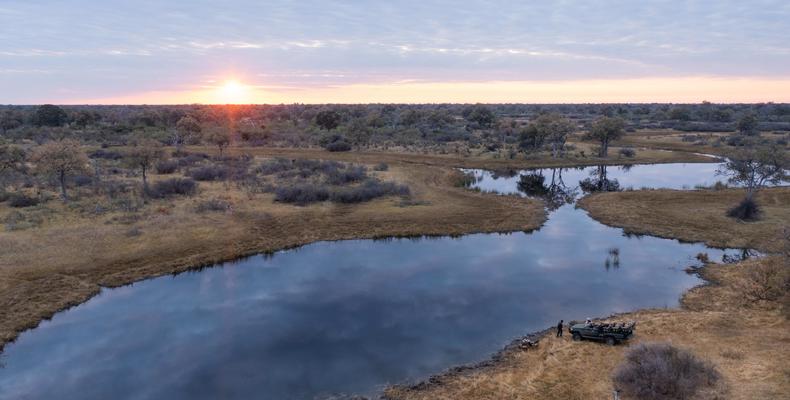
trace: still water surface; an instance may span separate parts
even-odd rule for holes
[[[9,345],[0,359],[0,399],[317,399],[339,394],[375,395],[387,384],[418,380],[455,365],[483,360],[515,337],[555,324],[559,320],[581,319],[647,307],[674,307],[683,292],[701,281],[683,271],[699,252],[707,252],[713,260],[740,253],[651,237],[625,237],[620,229],[603,226],[569,203],[556,207],[541,230],[529,233],[467,235],[459,238],[360,240],[317,243],[268,256],[257,256],[191,273],[152,279],[116,289],[107,289],[84,304],[58,314]],[[609,166],[607,174],[637,186],[680,187],[716,181],[708,164],[637,166],[626,172]],[[495,179],[488,173],[477,171],[480,187],[513,193],[518,178]],[[572,187],[597,169],[564,171],[562,179]]]

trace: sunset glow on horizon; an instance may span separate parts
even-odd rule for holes
[[[111,0],[107,1],[39,2],[9,0],[0,5],[0,68],[0,104],[123,104],[368,103],[523,102],[527,103],[634,102],[790,102],[790,28],[790,3],[772,0],[746,4],[713,1],[702,4],[662,2],[616,3],[612,1],[547,3],[469,1],[462,5],[444,1],[420,2],[410,0],[396,5],[341,1],[331,2],[308,0],[298,3],[276,0],[264,4],[247,0],[227,1],[220,10],[211,1],[195,0],[187,8],[177,2]]]

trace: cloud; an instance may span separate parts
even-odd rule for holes
[[[718,1],[678,2],[566,1],[551,4],[530,2],[469,0],[464,2],[407,0],[395,3],[305,0],[300,2],[273,0],[264,3],[250,0],[224,2],[220,8],[215,1],[197,0],[184,4],[151,0],[74,0],[69,2],[6,0],[0,10],[0,62],[6,70],[60,70],[58,78],[2,80],[7,102],[45,97],[56,88],[84,94],[89,98],[127,93],[131,90],[169,91],[224,74],[240,75],[252,85],[316,88],[344,85],[410,81],[449,82],[593,80],[629,79],[654,77],[679,78],[691,76],[781,78],[789,76],[790,44],[790,3],[770,0],[741,3]],[[336,74],[321,71],[343,71]]]

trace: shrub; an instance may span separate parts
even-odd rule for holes
[[[783,264],[781,259],[773,258],[762,261],[748,268],[744,279],[740,284],[740,290],[744,295],[745,299],[753,302],[760,301],[775,301],[784,297],[790,290],[790,270]]]
[[[118,160],[123,158],[123,154],[119,152],[110,150],[101,149],[97,149],[89,154],[89,158],[99,159],[114,160]]]
[[[37,198],[28,196],[23,193],[11,193],[8,199],[8,206],[16,208],[21,208],[34,206],[39,204],[39,200]]]
[[[226,179],[231,175],[231,171],[227,168],[223,166],[211,165],[205,165],[207,166],[202,166],[195,169],[191,170],[187,173],[188,176],[198,181],[209,181],[222,180]]]
[[[290,160],[281,158],[277,158],[272,160],[268,160],[262,163],[255,170],[256,173],[264,175],[270,175],[291,169],[293,166],[293,162]]]
[[[196,208],[196,212],[202,212],[215,211],[224,212],[228,211],[232,208],[232,204],[225,200],[213,198],[199,203]]]
[[[90,176],[84,175],[78,175],[73,178],[73,181],[75,185],[80,187],[85,186],[92,184],[93,180]]]
[[[744,221],[756,221],[760,216],[761,212],[756,202],[752,199],[745,198],[747,199],[742,200],[738,205],[728,211],[727,214],[730,217],[738,219]]]
[[[0,203],[2,203],[10,199],[11,195],[11,193],[1,190],[0,191]]]
[[[182,195],[189,196],[193,195],[197,192],[198,184],[196,181],[190,178],[173,178],[156,182],[148,189],[148,195],[154,198],[165,198],[174,195]]]
[[[302,205],[314,202],[321,202],[329,199],[329,190],[323,185],[319,185],[307,183],[299,183],[289,186],[281,186],[275,189],[275,201],[287,203],[293,203]]]
[[[339,152],[350,151],[352,146],[348,143],[344,141],[337,141],[327,144],[325,147],[326,150],[332,152]]]
[[[388,169],[388,164],[382,162],[373,167],[374,170],[377,171],[387,171]]]
[[[327,173],[326,182],[332,185],[342,185],[360,181],[367,177],[366,167],[362,166],[349,166],[344,169],[334,169]]]
[[[159,174],[171,174],[177,171],[179,167],[178,161],[174,160],[165,160],[156,164],[155,170]]]
[[[619,154],[624,157],[631,158],[632,158],[636,155],[636,151],[632,148],[622,148],[619,150]]]
[[[699,359],[693,354],[688,351],[677,348],[667,343],[643,343],[632,347],[626,354],[624,362],[614,371],[613,379],[616,388],[629,398],[644,400],[657,400],[686,399],[692,397],[701,387],[712,387],[719,381],[720,375],[710,363]]]
[[[330,195],[330,200],[334,202],[343,203],[356,203],[368,201],[380,197],[390,195],[398,195],[405,196],[410,194],[409,188],[404,185],[399,185],[393,182],[382,182],[375,179],[368,179],[360,185],[346,188],[338,188],[332,191]]]

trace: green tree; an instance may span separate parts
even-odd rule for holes
[[[4,134],[9,130],[17,128],[22,125],[24,119],[22,114],[20,112],[12,110],[3,110],[0,114],[0,131]]]
[[[67,202],[68,198],[66,188],[66,180],[68,176],[87,169],[88,159],[82,150],[79,143],[74,140],[66,139],[64,140],[47,142],[39,146],[34,150],[32,158],[38,172],[46,174],[55,174],[60,184],[62,201]]]
[[[556,158],[560,155],[567,139],[568,135],[572,133],[575,128],[574,124],[569,120],[557,114],[554,113],[550,114],[542,114],[528,125],[527,129],[524,132],[524,137],[528,146],[535,148],[541,147],[545,141],[550,144],[552,152],[552,156]]]
[[[182,146],[189,138],[194,137],[201,133],[202,129],[198,120],[191,116],[184,116],[177,121],[175,130],[173,133],[173,143],[179,152]]]
[[[790,162],[786,151],[779,146],[775,145],[743,148],[730,154],[728,160],[718,169],[717,174],[726,176],[731,183],[744,187],[746,191],[746,200],[752,200],[755,192],[769,184],[777,185],[786,182],[790,182],[790,176],[788,172],[790,168]]]
[[[470,121],[475,122],[482,127],[491,127],[496,120],[496,117],[492,110],[486,106],[481,104],[477,104],[468,108],[464,110],[464,115],[466,119]]]
[[[229,133],[227,129],[223,127],[211,127],[204,132],[204,140],[209,143],[218,147],[219,152],[219,156],[222,158],[223,150],[229,146],[230,142],[230,137]]]
[[[738,132],[745,135],[750,136],[756,135],[758,132],[758,126],[759,122],[757,118],[754,114],[750,113],[745,115],[739,119],[736,125]]]
[[[44,104],[37,108],[33,116],[33,121],[36,126],[43,126],[56,127],[61,126],[67,122],[68,116],[66,112],[61,108],[57,106],[49,104]]]
[[[601,157],[607,157],[610,143],[618,139],[624,135],[625,122],[621,118],[606,117],[602,117],[594,121],[589,131],[585,136],[586,139],[598,141],[601,145],[599,155]]]
[[[24,150],[15,146],[5,145],[0,147],[0,174],[16,171],[23,171],[26,155]]]
[[[331,110],[326,110],[319,112],[316,116],[316,124],[321,128],[327,130],[331,130],[336,128],[339,126],[341,119],[341,115],[335,111]]]
[[[136,142],[127,152],[124,158],[125,164],[131,168],[138,169],[141,171],[144,195],[148,193],[147,173],[154,165],[158,161],[163,159],[164,155],[164,151],[160,142],[152,139],[143,139]]]

